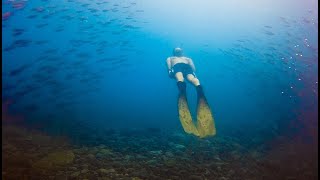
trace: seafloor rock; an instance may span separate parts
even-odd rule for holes
[[[70,170],[75,171],[78,169],[75,167],[69,167]]]
[[[81,169],[81,174],[84,174],[90,171],[87,169],[83,169],[82,171]]]
[[[134,157],[130,155],[125,155],[124,158],[125,161],[129,161],[134,160]]]
[[[140,169],[132,173],[133,176],[138,177],[149,177],[147,176],[151,174],[149,173],[148,172],[145,168],[141,168],[143,169]]]
[[[101,144],[97,147],[100,149],[103,149],[107,147],[105,146],[107,145]]]
[[[105,174],[112,173],[116,172],[115,169],[111,168],[113,169],[107,169],[109,170],[105,169],[102,168],[98,170],[100,173]]]
[[[154,159],[152,159],[146,162],[149,166],[156,166],[158,163],[158,161]]]
[[[107,177],[98,177],[98,180],[113,180],[111,178]]]
[[[200,176],[196,175],[192,175],[188,178],[191,180],[202,180],[204,179]]]
[[[104,158],[104,155],[101,153],[97,153],[95,156],[96,159],[100,159]]]
[[[132,177],[132,180],[143,180],[141,178],[137,177]]]
[[[96,155],[95,156],[97,159],[111,157],[109,156],[113,155],[113,152],[109,149],[100,149]]]
[[[100,149],[99,153],[103,154],[104,155],[109,155],[113,154],[111,150],[109,149]]]
[[[222,176],[222,177],[219,178],[219,180],[228,180],[228,178]]]
[[[183,145],[179,144],[175,144],[175,148],[181,150],[185,149],[186,147]]]
[[[89,167],[89,165],[87,164],[80,164],[80,167],[83,169],[88,169]]]
[[[162,150],[158,150],[156,151],[149,151],[149,154],[153,156],[158,156],[162,154]]]
[[[94,160],[95,158],[96,157],[92,154],[88,154],[87,156],[90,160]]]
[[[166,166],[170,166],[171,167],[176,165],[176,161],[173,159],[166,159],[168,158],[164,159],[164,163]]]
[[[148,158],[147,157],[140,154],[137,154],[136,157],[136,159],[140,161],[147,160]]]
[[[72,163],[75,157],[74,153],[70,150],[60,150],[62,151],[54,152],[49,154],[45,157],[37,161],[33,164],[33,168],[45,169],[49,169],[54,168],[58,166],[64,166],[68,164]]]
[[[233,160],[237,160],[241,158],[242,157],[240,153],[236,150],[233,151],[232,152],[231,150],[230,155]]]
[[[78,177],[80,175],[80,171],[78,171],[73,173],[70,175],[72,178]]]
[[[165,156],[170,157],[174,157],[174,154],[171,152],[169,151],[165,153]]]
[[[90,148],[89,153],[91,154],[95,154],[100,150],[96,147],[92,147],[94,148]]]

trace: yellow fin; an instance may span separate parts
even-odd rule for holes
[[[209,136],[213,136],[216,134],[216,130],[212,113],[208,104],[205,98],[206,97],[200,97],[198,101],[197,114],[197,129],[200,136],[202,138]]]
[[[199,136],[198,130],[193,122],[191,114],[189,110],[189,109],[186,97],[184,95],[180,95],[178,101],[179,118],[183,128],[185,132],[189,134],[193,134],[197,136]]]

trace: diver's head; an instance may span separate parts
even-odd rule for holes
[[[177,47],[175,48],[174,48],[173,52],[173,56],[181,57],[183,54],[183,50],[181,48]]]

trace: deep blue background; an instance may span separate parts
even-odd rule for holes
[[[318,24],[316,2],[294,1],[278,1],[271,5],[263,0],[261,4],[248,1],[241,3],[199,2],[199,7],[193,7],[196,2],[185,3],[178,1],[169,6],[170,2],[156,2],[154,6],[150,2],[138,1],[109,1],[105,4],[97,5],[97,1],[64,1],[60,0],[44,1],[25,1],[25,7],[19,10],[12,8],[12,2],[2,1],[4,13],[9,11],[13,13],[8,19],[2,21],[2,59],[3,100],[13,99],[14,103],[10,108],[12,113],[23,114],[27,122],[43,123],[53,127],[53,122],[72,122],[80,122],[90,127],[107,128],[134,128],[153,127],[182,129],[177,114],[177,89],[175,81],[168,77],[165,62],[174,47],[180,46],[184,49],[185,55],[193,59],[197,70],[197,74],[213,111],[218,133],[231,133],[239,131],[245,133],[266,131],[268,137],[283,130],[290,129],[290,125],[307,106],[316,110],[318,99],[318,80],[317,76],[318,66]],[[188,83],[188,97],[191,110],[195,115],[196,107],[196,93],[194,88]],[[30,40],[30,44],[19,48],[11,43],[21,39]],[[26,64],[26,69],[14,77],[11,72]],[[12,36],[16,28],[25,30],[21,35]],[[37,12],[31,9],[43,6],[44,12]],[[43,40],[49,41],[44,44],[36,44]],[[98,12],[91,12],[89,8],[95,8]],[[15,47],[9,51],[3,50],[8,47]],[[63,16],[68,16],[73,19],[65,20]],[[304,119],[306,123],[317,121]],[[36,18],[27,18],[35,13]],[[75,40],[85,41],[83,44]],[[114,58],[105,61],[104,58]]]

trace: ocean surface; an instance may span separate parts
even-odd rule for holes
[[[242,180],[318,180],[318,0],[228,0],[224,1],[212,0],[61,0],[2,0],[2,179],[112,179],[135,180],[145,179]],[[175,47],[182,47],[185,56],[193,59],[197,74],[213,114],[217,132],[215,136],[201,138],[185,133],[181,125],[178,114],[178,88],[175,80],[169,77],[166,62]],[[187,98],[192,115],[196,120],[197,94],[192,84],[187,82]]]

